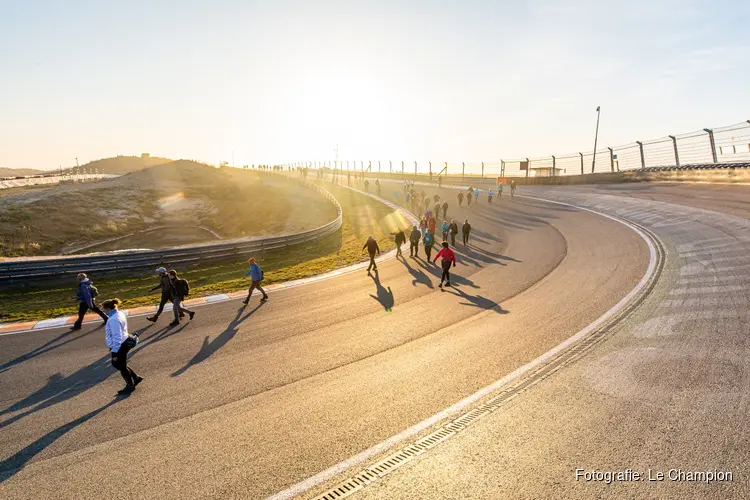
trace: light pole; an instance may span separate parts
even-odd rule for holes
[[[594,173],[595,169],[596,150],[597,146],[598,136],[599,121],[600,113],[600,106],[597,106],[597,119],[595,137],[594,148],[592,164],[592,174]]]

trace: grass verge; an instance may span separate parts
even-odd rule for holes
[[[367,236],[372,235],[378,242],[382,251],[393,249],[393,238],[389,233],[398,227],[406,228],[410,225],[402,216],[376,200],[347,189],[324,182],[325,187],[338,199],[343,209],[343,225],[340,231],[314,242],[271,251],[255,255],[264,270],[265,276],[264,285],[303,278],[326,272],[364,260],[361,250]],[[18,288],[0,292],[0,322],[43,319],[74,314],[78,308],[74,298],[74,284],[69,285],[46,287],[37,284],[32,288]],[[240,260],[195,265],[185,269],[178,269],[179,273],[191,283],[191,298],[246,289],[250,282],[242,277],[247,269],[247,255]],[[157,284],[157,277],[152,273],[146,272],[140,275],[122,275],[90,276],[100,291],[100,300],[117,296],[124,301],[123,308],[130,308],[158,303],[159,296],[148,291]]]

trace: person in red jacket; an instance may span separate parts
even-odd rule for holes
[[[456,258],[454,252],[450,249],[447,241],[442,242],[442,249],[438,253],[433,262],[436,262],[441,257],[442,271],[441,281],[439,287],[442,288],[444,279],[446,282],[446,286],[450,286],[450,273],[451,263],[454,268],[456,265]]]

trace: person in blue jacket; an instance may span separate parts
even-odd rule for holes
[[[441,228],[443,239],[443,241],[447,241],[448,239],[449,232],[450,226],[447,221],[443,221]]]
[[[268,300],[268,295],[263,289],[260,284],[264,277],[263,272],[259,265],[257,263],[255,258],[253,256],[247,261],[251,264],[249,269],[246,273],[244,277],[251,276],[251,286],[250,286],[247,298],[243,302],[243,304],[247,305],[254,290],[257,288],[262,294],[261,302]]]
[[[70,330],[80,330],[82,327],[82,322],[87,311],[91,310],[99,315],[106,325],[108,317],[97,305],[95,298],[99,291],[93,285],[93,283],[84,272],[77,275],[78,285],[76,291],[76,298],[79,303],[78,318]]]
[[[424,237],[424,246],[428,264],[431,261],[431,255],[432,247],[434,243],[434,238],[431,232],[427,230]]]

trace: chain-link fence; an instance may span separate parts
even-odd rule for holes
[[[734,125],[641,141],[614,147],[608,147],[595,151],[582,152],[538,158],[527,158],[482,162],[451,162],[392,160],[336,160],[289,163],[283,166],[293,168],[334,169],[342,171],[361,171],[399,174],[466,175],[477,175],[485,177],[508,176],[555,176],[624,171],[639,169],[671,167],[687,168],[692,165],[750,162],[750,120]]]

